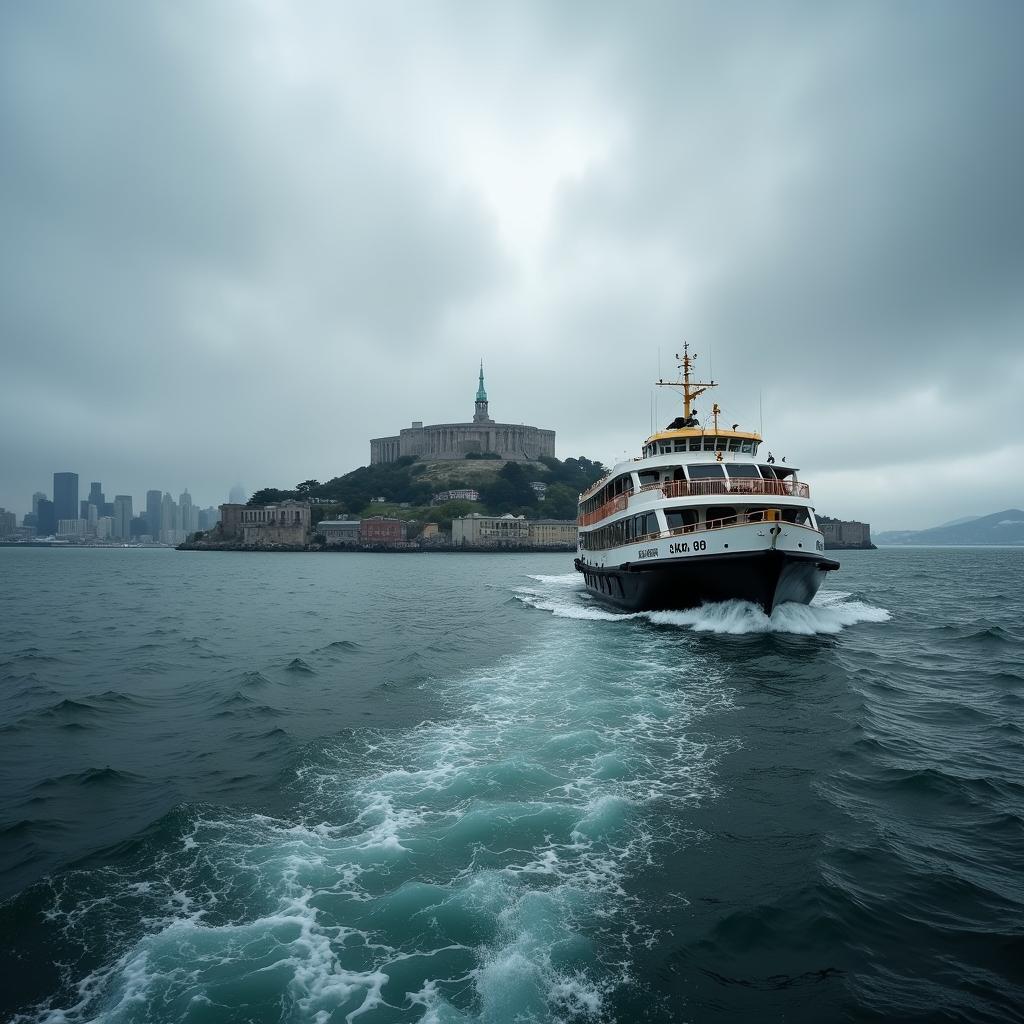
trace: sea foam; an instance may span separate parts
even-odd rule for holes
[[[646,621],[659,626],[678,626],[698,632],[739,635],[765,633],[808,635],[837,634],[847,627],[863,623],[880,623],[892,618],[890,611],[851,598],[849,593],[837,591],[820,591],[810,605],[787,603],[776,607],[769,617],[758,605],[739,600],[703,605],[697,608],[677,611],[619,612],[587,591],[578,572],[555,576],[529,576],[537,586],[521,586],[514,596],[527,605],[563,618],[613,622]]]

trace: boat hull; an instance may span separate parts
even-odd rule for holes
[[[742,599],[758,605],[769,615],[778,604],[789,602],[809,604],[823,583],[827,572],[839,569],[839,563],[815,554],[769,550],[729,553],[599,567],[576,560],[575,566],[584,576],[588,590],[607,602],[629,611],[682,610],[708,603]]]

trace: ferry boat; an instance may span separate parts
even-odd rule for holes
[[[737,598],[760,606],[767,615],[784,602],[809,604],[828,574],[840,565],[824,555],[824,538],[817,525],[808,484],[800,479],[797,468],[760,451],[763,441],[759,433],[719,427],[720,407],[714,403],[710,424],[702,427],[692,402],[717,383],[692,381],[695,356],[686,344],[679,360],[681,379],[656,385],[682,389],[683,414],[646,440],[640,457],[620,463],[580,496],[578,510],[578,556],[574,562],[591,593],[629,611],[684,609]]]

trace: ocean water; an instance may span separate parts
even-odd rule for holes
[[[770,619],[745,604],[633,617],[606,609],[584,593],[567,555],[242,555],[143,550],[0,550],[0,1019],[21,1022],[113,1022],[970,1021],[1024,1021],[1024,550],[904,549],[841,553],[842,566],[811,607],[782,606]]]

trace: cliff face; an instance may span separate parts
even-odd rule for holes
[[[1024,511],[1016,508],[961,522],[919,531],[886,531],[877,536],[879,543],[885,545],[929,545],[944,546],[967,545],[1024,545]]]

